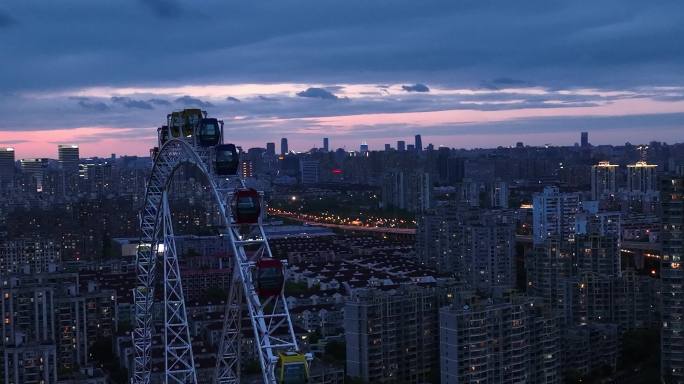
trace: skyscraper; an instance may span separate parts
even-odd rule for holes
[[[14,148],[8,147],[2,147],[0,150],[0,182],[7,182],[12,180],[14,176],[15,166],[15,153]]]
[[[684,299],[684,266],[682,262],[684,258],[684,178],[678,177],[663,179],[661,196],[662,204],[662,224],[663,232],[661,233],[662,245],[661,274],[662,291],[661,366],[662,379],[665,384],[684,383],[684,351],[682,347],[684,343],[684,316],[682,306]]]
[[[79,161],[80,157],[79,152],[79,146],[74,144],[59,144],[58,147],[58,157],[60,165],[65,172],[70,173],[78,173],[79,167]]]
[[[286,155],[289,151],[288,146],[288,142],[287,138],[282,138],[281,141],[281,155]]]
[[[33,159],[24,159],[20,160],[20,167],[23,174],[30,176],[35,184],[35,190],[38,192],[42,192],[43,188],[43,183],[47,169],[49,160],[46,158],[35,158]],[[78,167],[75,171],[78,172]]]
[[[438,343],[438,312],[439,305],[438,291],[433,288],[422,288],[411,286],[403,286],[397,289],[385,292],[380,290],[369,289],[356,291],[345,304],[344,317],[347,359],[347,374],[352,377],[359,378],[364,382],[385,383],[419,383],[428,382],[429,378],[437,371]]]
[[[386,151],[390,151],[391,149],[391,145],[389,144],[384,144],[384,150]]]
[[[582,148],[586,148],[590,146],[588,136],[588,132],[581,132],[581,146]]]
[[[324,152],[329,152],[329,138],[325,137],[327,138],[323,138],[323,148]]]
[[[401,140],[399,141],[397,141],[397,150],[400,151],[405,151],[405,141]]]
[[[271,156],[274,156],[276,152],[276,150],[275,143],[271,142],[268,142],[266,145],[266,153]]]
[[[533,238],[535,244],[541,244],[548,237],[557,235],[562,239],[568,239],[574,236],[575,230],[575,216],[581,208],[580,193],[561,193],[557,187],[553,186],[546,186],[542,193],[535,194],[533,198]]]
[[[628,175],[628,184],[627,188],[629,192],[639,192],[643,193],[654,192],[658,191],[657,184],[657,178],[656,169],[657,165],[649,164],[645,161],[639,161],[634,164],[627,165]]]
[[[367,155],[369,150],[368,145],[365,141],[360,145],[360,153],[364,156],[366,156]]]
[[[460,299],[454,304],[441,309],[439,318],[440,336],[440,367],[441,383],[561,383],[561,338],[555,315],[531,298],[521,297],[499,298],[480,300],[475,297]]]
[[[598,165],[593,165],[591,169],[591,192],[592,200],[598,200],[603,196],[617,193],[616,192],[616,171],[619,165],[614,165],[607,161],[600,161]]]
[[[418,152],[422,152],[423,148],[422,143],[422,139],[420,134],[416,134],[418,135],[415,135],[415,150]]]

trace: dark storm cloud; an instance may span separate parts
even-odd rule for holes
[[[34,2],[7,0],[3,5],[12,18],[22,21],[0,34],[0,44],[6,47],[0,77],[0,90],[62,89],[96,85],[115,86],[133,85],[265,82],[344,83],[366,82],[401,83],[419,77],[432,86],[442,85],[476,86],[483,81],[500,78],[523,79],[532,83],[557,87],[592,86],[615,88],[631,85],[684,83],[684,1],[605,0],[590,2],[530,0],[523,3],[504,0],[485,1],[426,0],[419,6],[412,0],[378,1],[355,0],[332,2],[290,0],[251,2],[206,1],[200,6],[191,1],[147,0],[116,2],[68,1],[68,7],[62,2]],[[183,22],[170,26],[167,17],[176,17]]]
[[[103,112],[109,110],[109,106],[103,102],[83,97],[71,97],[70,99],[77,101],[78,106],[86,110],[99,112]]]
[[[402,89],[407,92],[429,92],[430,90],[426,85],[418,83],[419,84],[409,85],[404,85],[403,84]]]
[[[143,100],[137,100],[127,97],[118,97],[114,96],[116,97],[111,97],[112,102],[119,104],[127,108],[133,108],[149,110],[155,109],[150,103]]]
[[[200,107],[205,108],[213,107],[214,105],[210,102],[204,101],[198,98],[193,97],[185,95],[174,100],[175,103],[177,103],[181,104],[185,106],[196,106]]]
[[[316,98],[330,100],[337,100],[340,98],[328,90],[321,88],[311,87],[303,91],[297,93],[297,96],[301,97],[310,98]]]

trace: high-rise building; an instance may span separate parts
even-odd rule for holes
[[[408,144],[407,147],[407,151],[411,152],[415,152],[415,146],[412,144]]]
[[[515,296],[508,298],[494,298],[480,301],[476,298],[460,299],[454,304],[440,309],[440,367],[442,383],[530,383],[535,384],[562,383],[561,360],[561,338],[555,315],[530,298]]]
[[[360,152],[362,156],[367,156],[369,151],[369,149],[368,144],[364,141],[360,146]]]
[[[590,146],[589,140],[589,136],[588,132],[581,132],[581,146],[582,148],[586,148]]]
[[[515,226],[513,218],[503,211],[474,209],[458,209],[454,207],[440,207],[427,214],[419,216],[416,237],[416,251],[418,259],[421,263],[435,269],[441,273],[452,275],[463,285],[486,292],[496,289],[509,289],[515,286],[516,273],[515,258]]]
[[[323,148],[324,152],[329,152],[329,138],[325,137],[327,138],[323,138]]]
[[[29,383],[41,384],[56,383],[57,372],[69,372],[80,367],[87,367],[92,361],[91,349],[96,340],[110,339],[114,333],[116,298],[116,290],[101,290],[93,280],[81,285],[78,273],[50,273],[46,274],[14,275],[0,288],[0,301],[4,321],[0,325],[3,336],[0,342],[4,351],[4,383]]]
[[[344,310],[344,324],[346,343],[347,375],[366,382],[385,383],[419,383],[428,382],[430,377],[436,373],[438,368],[438,319],[439,295],[436,289],[411,286],[403,286],[396,290],[384,291],[372,289],[355,291],[346,303]]]
[[[389,144],[384,144],[384,150],[387,152],[391,150],[391,145]]]
[[[415,150],[418,152],[422,152],[423,148],[422,143],[422,139],[420,134],[416,134],[418,135],[415,135]]]
[[[405,151],[406,149],[405,145],[406,147],[405,141],[401,140],[399,141],[397,141],[397,150],[400,151]]]
[[[79,168],[80,157],[79,152],[79,146],[74,144],[59,144],[58,147],[58,158],[61,168],[67,173],[71,173],[75,174],[78,172]]]
[[[34,239],[13,239],[0,242],[0,274],[23,273],[45,273],[52,270],[60,261],[60,246],[53,240],[45,238],[36,238]]]
[[[561,193],[557,187],[553,186],[548,186],[544,188],[543,192],[535,194],[533,198],[533,235],[534,243],[538,244],[543,243],[546,237],[558,235],[563,239],[569,239],[573,237],[575,232],[575,216],[581,208],[580,193]]]
[[[316,160],[310,160],[301,158],[299,162],[300,168],[300,180],[302,184],[313,184],[318,183],[319,179],[319,162]]]
[[[684,178],[678,177],[668,177],[663,180],[661,185],[662,225],[663,230],[661,233],[662,247],[661,268],[660,272],[662,287],[661,372],[663,383],[671,384],[684,382],[684,338],[684,283],[684,219]]]
[[[627,188],[628,192],[645,193],[654,192],[658,192],[657,179],[657,173],[656,171],[657,165],[649,164],[644,161],[639,161],[636,163],[627,165]]]
[[[35,158],[33,159],[20,159],[20,168],[23,174],[28,176],[32,184],[31,189],[38,192],[43,192],[43,184],[47,170],[49,160],[46,158]]]
[[[0,147],[0,183],[6,182],[10,182],[13,180],[15,171],[15,153],[14,148],[8,147]]]
[[[281,155],[285,155],[288,154],[289,151],[288,146],[288,142],[287,138],[281,138]]]
[[[406,210],[410,212],[423,212],[429,209],[432,205],[432,186],[429,173],[420,171],[408,171],[392,170],[385,174],[382,181],[382,201],[385,208],[396,208]]]
[[[266,154],[272,156],[274,156],[276,152],[276,148],[275,143],[271,142],[268,142],[266,145]]]
[[[508,208],[509,204],[509,191],[508,184],[503,181],[495,181],[487,184],[487,189],[489,201],[488,204],[490,208]]]
[[[591,169],[591,196],[592,200],[598,200],[607,195],[612,195],[616,193],[616,172],[618,165],[611,164],[607,161],[601,161],[598,165],[593,165]]]

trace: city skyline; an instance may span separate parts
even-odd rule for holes
[[[591,131],[593,144],[657,141],[684,142],[684,77],[681,52],[676,43],[682,40],[682,5],[673,1],[653,6],[634,1],[581,5],[532,1],[523,7],[498,1],[494,6],[433,1],[416,10],[409,1],[393,2],[393,8],[360,2],[308,6],[306,13],[291,3],[263,5],[227,5],[217,1],[207,4],[211,12],[180,1],[157,2],[141,1],[117,7],[74,0],[73,13],[56,4],[33,5],[12,1],[0,9],[0,41],[10,47],[13,55],[3,55],[3,72],[0,77],[0,111],[5,117],[0,124],[0,145],[11,146],[31,157],[47,156],[54,142],[73,142],[84,146],[86,156],[116,153],[144,155],[157,127],[170,111],[192,106],[201,107],[226,122],[227,138],[248,148],[280,137],[288,137],[297,151],[308,150],[323,137],[330,137],[333,147],[356,148],[363,139],[373,148],[421,133],[424,143],[462,148],[508,146],[520,141],[534,145],[573,145],[580,131]],[[173,41],[161,26],[180,18],[195,28]],[[193,48],[179,59],[169,43]]]

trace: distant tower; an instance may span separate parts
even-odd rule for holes
[[[364,141],[360,146],[360,151],[362,155],[367,156],[369,151],[368,146],[368,144]]]
[[[288,142],[287,138],[282,138],[281,141],[281,155],[285,155],[289,152],[288,147]]]
[[[397,150],[400,151],[405,151],[406,149],[405,141],[401,140],[399,141],[397,141]]]
[[[329,138],[325,137],[327,138],[323,138],[323,148],[324,152],[329,152]]]
[[[389,144],[384,144],[384,150],[386,151],[390,151],[391,149],[391,145]]]
[[[581,147],[583,148],[587,148],[590,146],[588,136],[588,132],[581,132]]]
[[[79,146],[74,144],[59,144],[58,147],[58,155],[59,163],[64,171],[67,173],[77,173],[79,168],[79,161],[80,157],[79,152]]]
[[[13,180],[15,168],[15,153],[14,148],[8,147],[0,148],[0,182],[5,182]]]
[[[657,165],[649,164],[645,161],[642,160],[635,163],[627,165],[628,175],[628,191],[633,192],[654,192],[658,190],[656,169]]]
[[[604,195],[616,193],[616,171],[619,165],[614,165],[607,161],[600,161],[598,165],[593,165],[591,169],[591,190],[592,200],[598,200]]]
[[[35,182],[36,192],[42,192],[43,188],[43,182],[48,166],[48,158],[35,158],[33,159],[24,159],[20,160],[20,166],[23,173],[32,177]]]
[[[268,142],[266,145],[266,153],[271,156],[274,156],[276,152],[276,150],[275,143],[271,142]]]
[[[418,135],[415,135],[415,150],[418,152],[422,152],[423,148],[422,143],[422,139],[420,134],[416,134]]]

